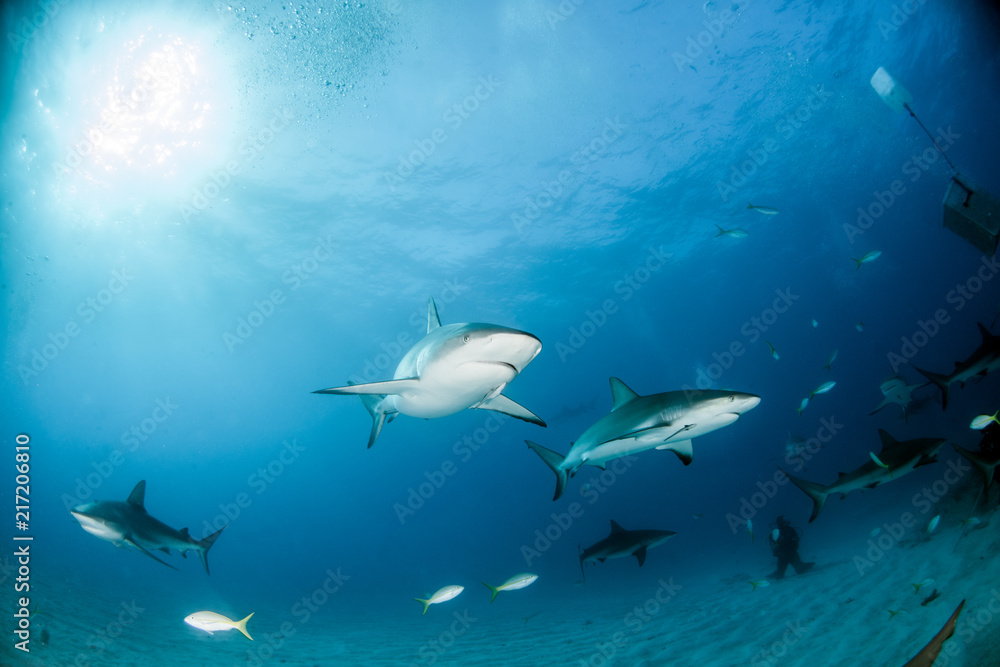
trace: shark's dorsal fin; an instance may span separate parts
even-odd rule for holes
[[[127,503],[145,511],[144,504],[144,497],[146,481],[142,479],[134,488],[127,499]]]
[[[429,300],[428,311],[427,333],[431,332],[435,329],[440,327],[441,325],[437,309],[432,296]]]
[[[981,334],[983,343],[987,343],[998,337],[992,335],[988,329],[981,323],[976,322]]]
[[[613,400],[612,412],[632,400],[638,397],[638,394],[632,390],[623,382],[616,377],[610,377],[610,382]]]
[[[616,521],[612,520],[610,521],[611,527],[611,536],[617,533],[626,532]]]
[[[179,531],[185,539],[191,540],[189,530],[186,526]]]
[[[879,429],[879,434],[881,439],[882,445],[881,451],[884,452],[891,449],[899,444],[899,442],[883,429]]]

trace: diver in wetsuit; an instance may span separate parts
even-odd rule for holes
[[[778,528],[770,535],[770,545],[773,553],[778,560],[776,570],[769,577],[782,580],[788,565],[792,565],[798,575],[806,572],[814,566],[813,562],[803,563],[798,553],[799,537],[797,532],[785,517],[779,516],[776,521]]]

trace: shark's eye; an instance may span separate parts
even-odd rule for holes
[[[729,402],[731,403],[735,401],[735,396],[731,396],[733,395],[729,396]]]
[[[469,334],[465,334],[463,338],[464,342],[467,343],[469,342],[471,338]]]

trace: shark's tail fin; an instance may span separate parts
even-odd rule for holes
[[[952,443],[952,447],[962,456],[975,466],[984,475],[984,482],[983,493],[988,493],[998,462],[988,460],[983,454],[966,449]]]
[[[252,641],[254,640],[248,633],[246,626],[247,622],[254,614],[253,611],[251,614],[236,623],[234,627]]]
[[[535,452],[546,463],[556,476],[556,488],[553,500],[558,500],[563,493],[567,484],[569,476],[568,471],[559,467],[564,460],[563,456],[536,443],[526,440],[527,446]]]
[[[823,485],[798,478],[782,470],[782,471],[795,485],[812,499],[814,504],[812,512],[809,521],[810,523],[816,519],[823,508],[826,499],[829,494],[829,488]]]
[[[923,375],[940,389],[942,394],[942,409],[946,409],[948,401],[948,391],[949,385],[947,376],[926,371],[914,366],[914,369]]]
[[[207,574],[210,574],[207,558],[207,553],[222,532],[226,526],[224,526],[217,531],[201,540],[197,544],[197,551],[204,564]]]
[[[484,582],[481,583],[485,586],[491,591],[491,598],[490,603],[492,604],[495,599],[500,591],[497,587],[492,586]]]
[[[425,614],[431,603],[429,599],[426,599],[414,598],[414,600],[419,602],[423,604],[423,614]]]
[[[387,412],[384,408],[383,400],[385,399],[385,394],[358,394],[362,402],[372,418],[373,423],[367,447],[371,448],[380,433],[382,428],[387,421],[392,421],[396,413],[389,415],[387,420]],[[349,387],[356,384],[352,381],[348,381]]]

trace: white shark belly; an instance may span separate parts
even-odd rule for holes
[[[444,368],[426,367],[420,376],[417,388],[387,398],[398,411],[409,416],[421,418],[436,418],[450,415],[475,406],[500,392],[517,374],[512,367],[500,364],[480,363],[465,363],[456,367]]]

